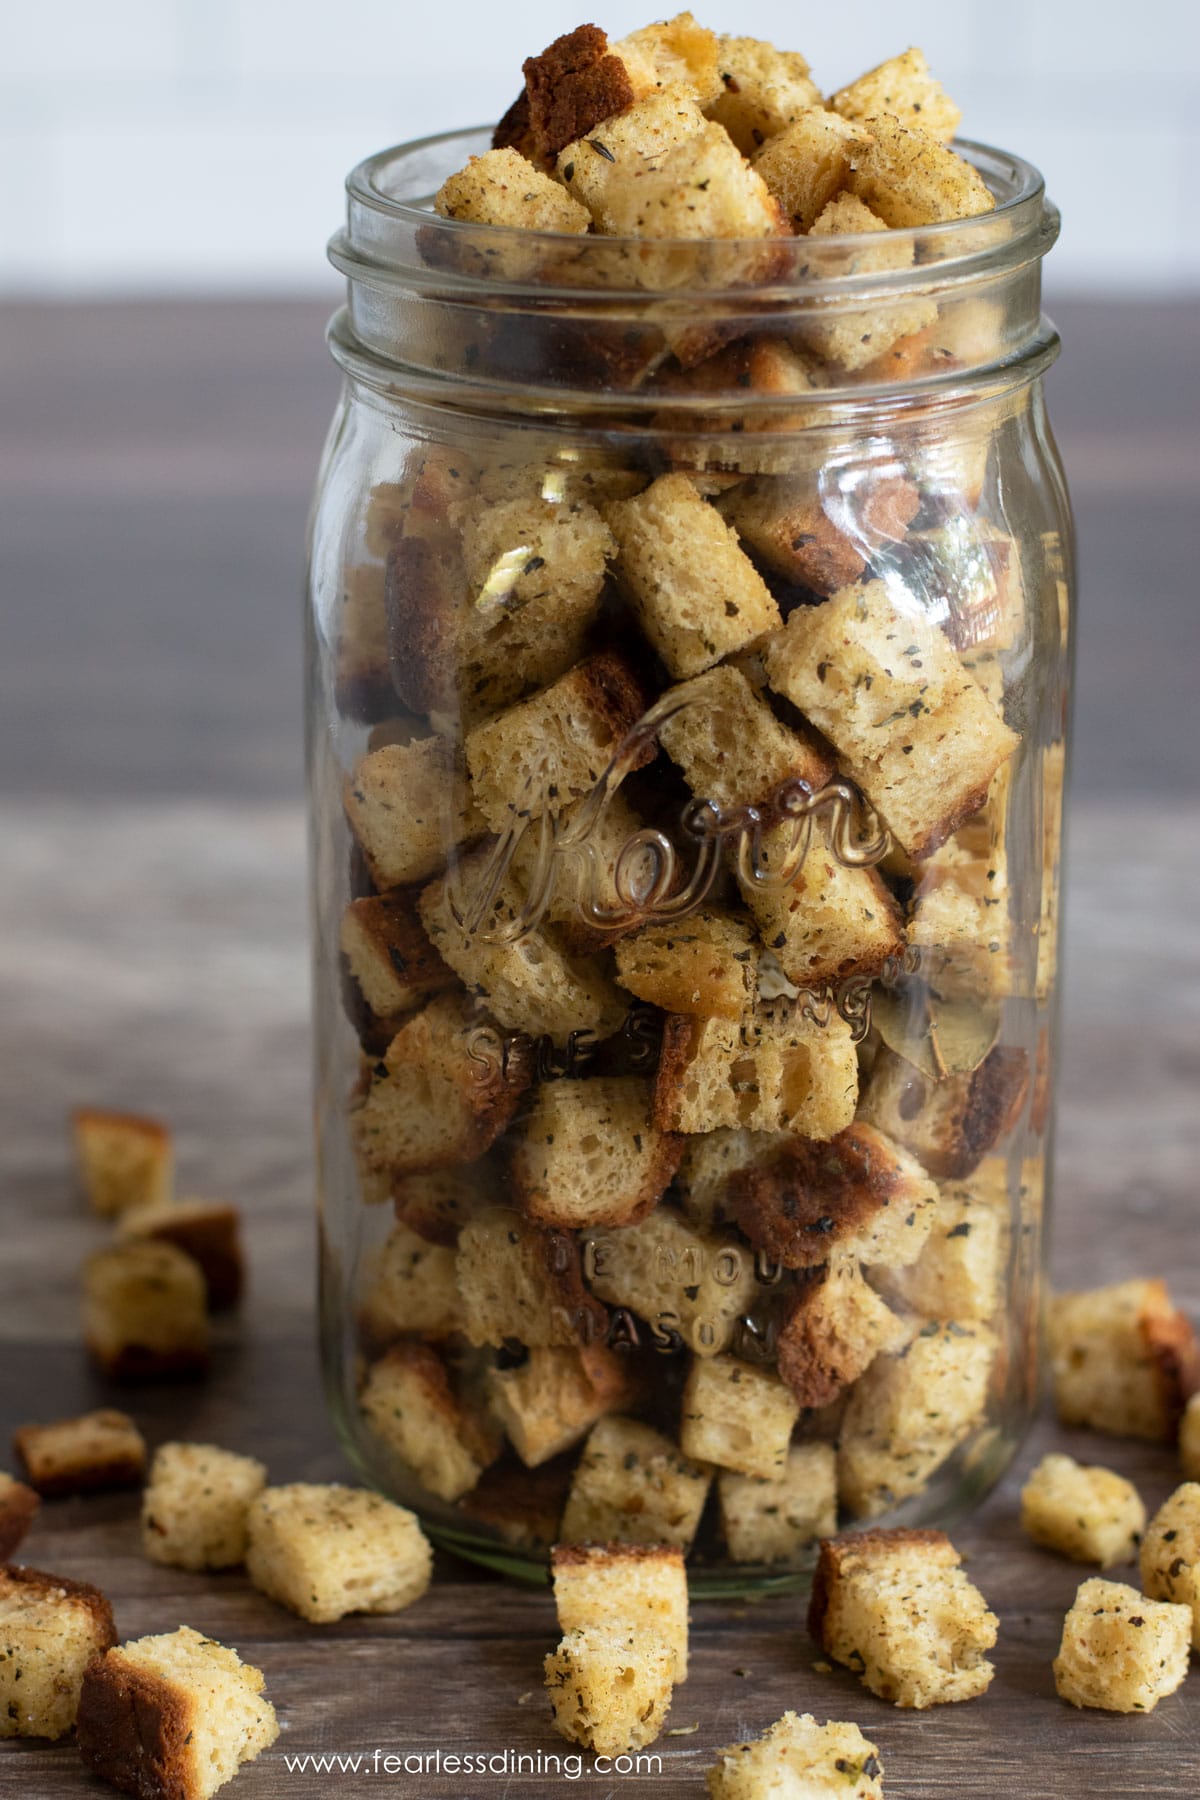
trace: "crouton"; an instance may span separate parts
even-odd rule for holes
[[[995,202],[983,179],[971,165],[925,132],[876,114],[862,121],[867,140],[856,152],[847,177],[847,186],[891,228],[911,228],[967,218],[993,210]]]
[[[124,1413],[110,1408],[77,1417],[19,1427],[13,1438],[14,1453],[31,1486],[44,1498],[139,1486],[146,1467],[146,1445],[134,1422]]]
[[[773,1372],[728,1355],[693,1359],[684,1390],[679,1438],[681,1451],[696,1462],[706,1462],[747,1475],[774,1480],[783,1477],[791,1434],[799,1416],[800,1406],[790,1388]]]
[[[692,93],[700,105],[707,107],[721,94],[720,43],[714,33],[697,23],[690,10],[630,33],[613,45],[613,54],[622,60],[633,87],[635,99],[666,90]]]
[[[648,841],[643,823],[619,789],[608,789],[599,807],[589,800],[578,801],[556,816],[552,833],[545,830],[549,815],[520,834],[510,863],[513,879],[544,923],[555,927],[554,937],[570,952],[587,955],[610,945],[644,925],[648,911],[679,890],[683,866],[666,867],[659,844]]]
[[[1008,900],[1008,873],[1004,836],[1009,763],[998,770],[988,805],[918,867],[912,899],[908,935],[909,942],[920,949],[922,974],[939,996],[952,999],[1000,998],[1012,989],[1012,929]]]
[[[373,1066],[368,1090],[351,1115],[351,1132],[366,1167],[402,1175],[476,1161],[506,1129],[533,1075],[532,1052],[520,1039],[501,1045],[498,1032],[478,1016],[466,995],[451,994],[435,998],[400,1030],[382,1059]]]
[[[393,683],[390,660],[384,569],[376,563],[351,564],[342,573],[342,593],[334,624],[334,704],[340,715],[357,723],[372,724],[385,718],[397,708],[397,693]]]
[[[777,1340],[778,1372],[801,1407],[818,1409],[832,1404],[867,1369],[878,1353],[897,1353],[912,1337],[912,1327],[892,1313],[864,1279],[856,1257],[839,1251],[826,1264],[807,1271],[788,1298]]]
[[[1180,1423],[1178,1444],[1182,1470],[1188,1481],[1200,1481],[1200,1398],[1194,1395],[1187,1401]]]
[[[737,1021],[753,1008],[757,995],[758,946],[752,929],[734,915],[712,907],[689,912],[677,923],[651,925],[616,944],[616,979],[635,996],[668,1012],[704,1018],[713,1016]]]
[[[103,1592],[92,1586],[14,1564],[0,1569],[0,1738],[62,1738],[75,1722],[85,1670],[92,1658],[117,1642],[112,1610]]]
[[[408,1227],[428,1243],[454,1247],[465,1221],[496,1202],[498,1195],[498,1175],[492,1163],[484,1159],[479,1162],[399,1177],[392,1186],[391,1198],[397,1220]]]
[[[248,1518],[247,1572],[257,1590],[313,1623],[328,1623],[352,1613],[391,1614],[406,1608],[425,1592],[431,1580],[432,1554],[415,1515],[372,1492],[336,1484],[299,1483],[267,1488],[251,1503]]]
[[[799,1009],[776,1012],[761,1006],[740,1023],[718,1019],[701,1020],[671,1014],[666,1021],[656,1086],[655,1119],[660,1128],[688,1133],[740,1127],[753,1130],[793,1132],[820,1139],[832,1138],[853,1120],[858,1091],[858,1065],[849,1025],[835,1014],[818,1026]]]
[[[717,1482],[722,1531],[730,1557],[737,1563],[794,1564],[815,1540],[836,1530],[836,1461],[833,1447],[825,1443],[801,1443],[790,1446],[782,1474],[772,1480],[722,1471]]]
[[[516,1368],[496,1367],[487,1373],[488,1404],[525,1466],[534,1469],[564,1451],[584,1437],[598,1419],[627,1405],[632,1395],[632,1384],[626,1360],[601,1344],[559,1348],[531,1348],[525,1362]]]
[[[531,1470],[515,1458],[498,1462],[485,1471],[478,1484],[458,1501],[459,1510],[513,1547],[543,1556],[558,1538],[559,1525],[571,1477],[570,1455],[565,1455]]]
[[[826,785],[835,770],[831,757],[809,734],[780,723],[740,670],[723,664],[668,691],[660,705],[677,707],[658,730],[659,742],[681,770],[693,794],[726,810],[751,805],[769,810],[773,795],[785,784],[800,782],[814,792]]]
[[[1058,1696],[1076,1707],[1128,1713],[1147,1713],[1182,1684],[1189,1669],[1193,1617],[1189,1607],[1150,1601],[1130,1585],[1091,1577],[1081,1584],[1064,1622],[1060,1649],[1052,1667]]]
[[[753,166],[798,232],[807,233],[830,200],[847,186],[854,160],[866,144],[866,135],[861,125],[849,123],[836,113],[818,106],[803,111],[794,122],[773,136],[754,159]]]
[[[1061,740],[1045,747],[1042,759],[1042,804],[1043,838],[1042,888],[1037,945],[1036,996],[1044,1002],[1053,991],[1057,975],[1057,955],[1061,894],[1060,866],[1062,845],[1063,799],[1065,772],[1065,742]]]
[[[686,1552],[695,1536],[710,1485],[711,1472],[687,1460],[669,1439],[644,1423],[610,1414],[594,1425],[578,1462],[561,1524],[561,1539],[569,1544],[583,1542],[675,1545]]]
[[[532,1347],[564,1347],[595,1341],[605,1329],[605,1310],[583,1287],[578,1243],[569,1234],[538,1228],[507,1207],[497,1206],[481,1213],[462,1228],[458,1246],[457,1278],[462,1302],[462,1328],[470,1344],[500,1346],[510,1339]]]
[[[567,144],[557,158],[557,175],[572,196],[585,206],[601,230],[606,230],[607,199],[611,189],[619,185],[644,159],[658,158],[668,149],[702,130],[706,121],[694,97],[678,86],[645,96],[627,109],[610,116],[600,128]]]
[[[0,1564],[10,1561],[14,1551],[24,1538],[40,1507],[40,1498],[34,1489],[0,1471]]]
[[[1156,1512],[1145,1533],[1140,1552],[1140,1577],[1144,1592],[1152,1599],[1186,1605],[1192,1613],[1192,1647],[1200,1650],[1200,1484],[1188,1482],[1178,1487]]]
[[[82,1108],[72,1114],[74,1147],[81,1182],[93,1212],[111,1218],[132,1207],[170,1202],[173,1194],[173,1149],[170,1131],[158,1121],[146,1117]]]
[[[836,746],[847,768],[911,858],[925,858],[983,804],[996,771],[1019,742],[966,671],[938,627],[928,621],[914,597],[880,580],[864,585],[846,588],[818,607],[798,607],[765,652],[769,680]]]
[[[388,889],[427,879],[442,868],[452,850],[484,832],[484,822],[474,806],[467,781],[451,745],[444,738],[433,736],[402,744],[388,744],[364,756],[347,779],[344,794],[345,812],[377,888]]]
[[[873,1530],[822,1542],[809,1611],[809,1632],[829,1657],[850,1667],[870,1691],[902,1708],[920,1708],[975,1698],[989,1687],[995,1670],[984,1654],[997,1642],[998,1622],[961,1567],[961,1557],[945,1534],[934,1530]]]
[[[452,1247],[429,1243],[407,1225],[398,1221],[383,1244],[366,1259],[363,1273],[364,1291],[359,1320],[360,1335],[367,1345],[377,1348],[385,1347],[399,1337],[410,1335],[436,1340],[452,1336],[459,1328],[460,1302],[456,1280],[456,1256]]]
[[[1077,1561],[1105,1568],[1134,1560],[1146,1523],[1146,1511],[1134,1485],[1108,1468],[1082,1465],[1063,1454],[1046,1454],[1038,1463],[1021,1489],[1021,1527],[1034,1542]]]
[[[987,1153],[1015,1126],[1029,1092],[1028,1053],[1018,1046],[996,1045],[974,1071],[951,1074],[938,1083],[930,1080],[902,1057],[883,1046],[876,1058],[860,1109],[860,1119],[887,1133],[912,1153],[933,1176],[960,1180],[972,1174]]]
[[[241,1297],[245,1276],[245,1264],[241,1241],[241,1216],[237,1207],[224,1202],[192,1198],[166,1204],[130,1209],[121,1215],[118,1230],[118,1241],[150,1241],[170,1244],[187,1253],[198,1265],[203,1273],[209,1307],[217,1311],[235,1306]]]
[[[599,1755],[615,1756],[653,1742],[661,1730],[672,1699],[674,1658],[671,1646],[654,1633],[618,1626],[581,1628],[566,1633],[556,1650],[545,1657],[545,1684],[549,1693],[555,1726],[565,1739],[585,1745]]]
[[[806,1800],[883,1800],[882,1765],[877,1749],[854,1724],[833,1721],[821,1726],[811,1714],[798,1715],[788,1710],[757,1740],[731,1745],[718,1752],[719,1761],[705,1772],[709,1800],[775,1800],[776,1796],[793,1794]]]
[[[569,1228],[630,1225],[645,1217],[669,1184],[682,1152],[682,1139],[656,1130],[651,1121],[650,1084],[635,1076],[554,1081],[541,1085],[512,1145],[510,1171],[514,1192],[526,1214],[541,1224]]]
[[[466,855],[452,870],[422,891],[419,913],[433,947],[503,1029],[566,1044],[572,1034],[589,1031],[603,1038],[618,1028],[627,1006],[606,972],[596,963],[570,957],[538,926],[525,923],[526,899],[510,876],[496,880],[496,846],[486,846]]]
[[[83,1678],[76,1733],[84,1765],[95,1775],[140,1800],[207,1800],[278,1739],[279,1727],[274,1708],[264,1696],[264,1675],[242,1660],[236,1651],[185,1626],[171,1633],[132,1640],[93,1659]]]
[[[674,677],[694,676],[776,628],[780,621],[779,609],[758,573],[738,545],[737,536],[684,474],[662,475],[644,494],[610,504],[604,511],[618,543],[617,572],[648,637]]]
[[[207,1370],[209,1356],[205,1277],[197,1261],[171,1243],[143,1239],[130,1241],[94,1253],[84,1266],[84,1332],[88,1353],[97,1368],[113,1379],[130,1380],[197,1375]]]
[[[738,874],[743,898],[756,921],[762,943],[773,953],[787,977],[801,989],[819,991],[825,983],[836,984],[852,976],[871,977],[906,947],[903,919],[890,893],[875,868],[847,866],[829,846],[824,835],[807,821],[790,820],[768,829],[754,845],[749,867]],[[797,868],[796,855],[806,835],[810,840]]]
[[[1053,1296],[1049,1309],[1048,1336],[1056,1406],[1060,1422],[1122,1436],[1173,1441],[1186,1402],[1200,1387],[1200,1354],[1190,1322],[1172,1304],[1165,1281],[1136,1279],[1092,1290]]]
[[[525,101],[522,117],[534,155],[548,157],[614,114],[622,113],[638,96],[625,65],[615,48],[610,50],[605,32],[589,23],[557,38],[545,51],[524,61]]]
[[[957,1185],[948,1184],[939,1191],[929,1235],[916,1260],[904,1266],[874,1269],[872,1281],[886,1297],[927,1318],[990,1319],[1001,1303],[1009,1234],[1007,1212],[1001,1207]]]
[[[811,108],[822,106],[821,95],[810,74],[808,62],[799,53],[779,50],[761,39],[723,35],[719,40],[719,70],[722,92],[704,108],[707,116],[723,125],[741,153],[750,158],[766,143]]]
[[[915,294],[902,300],[892,296],[862,310],[835,303],[801,325],[800,334],[805,345],[840,370],[855,371],[872,363],[898,342],[935,324],[938,315],[935,300]],[[851,235],[855,241],[840,252],[821,251],[820,270],[825,276],[876,275],[884,277],[912,266],[915,250],[910,240],[890,234],[885,221],[853,194],[838,194],[825,205],[810,229],[809,239],[828,239]],[[882,233],[882,241],[863,243],[860,238]]]
[[[825,1143],[797,1137],[785,1139],[774,1153],[733,1175],[730,1185],[734,1216],[752,1243],[793,1269],[823,1264],[835,1250],[874,1265],[902,1265],[916,1260],[929,1236],[937,1203],[937,1188],[914,1158],[873,1127],[857,1121]]]
[[[405,1017],[431,997],[455,985],[455,976],[433,947],[421,924],[415,889],[401,890],[386,895],[362,897],[351,901],[342,917],[339,946],[348,971],[373,1019],[391,1036],[399,1029]]]
[[[716,1356],[730,1345],[738,1321],[756,1297],[757,1285],[752,1254],[729,1233],[698,1230],[666,1207],[658,1207],[639,1224],[617,1229],[596,1229],[589,1234],[586,1266],[593,1292],[613,1305],[631,1310],[652,1327],[653,1341],[667,1347],[683,1343],[701,1357]]]
[[[246,1559],[248,1507],[266,1485],[267,1470],[259,1460],[209,1445],[175,1442],[162,1444],[155,1453],[142,1501],[141,1523],[143,1551],[150,1561],[187,1570],[220,1569],[239,1565]]]
[[[476,1484],[484,1467],[497,1456],[500,1447],[475,1415],[453,1392],[444,1361],[432,1346],[403,1339],[370,1367],[358,1404],[366,1424],[382,1445],[413,1473],[422,1486],[443,1500],[454,1501]]]
[[[686,1682],[688,1669],[688,1589],[683,1553],[677,1545],[556,1544],[550,1560],[558,1624],[563,1634],[578,1630],[621,1627],[660,1638],[674,1653],[674,1682]]]
[[[692,1224],[703,1227],[733,1222],[729,1182],[735,1172],[758,1160],[777,1146],[778,1134],[771,1132],[755,1132],[739,1129],[723,1129],[688,1137],[676,1177],[675,1189],[681,1209]]]
[[[621,657],[605,652],[584,661],[539,694],[475,728],[467,735],[466,750],[476,803],[493,831],[504,832],[516,819],[538,819],[545,812],[556,813],[588,794],[607,768],[644,709],[644,697],[637,681]],[[641,767],[654,756],[652,745],[633,752],[627,768]]]
[[[843,497],[823,494],[819,476],[756,476],[735,486],[717,502],[719,511],[736,530],[745,548],[783,578],[827,597],[860,578],[869,555],[892,548],[902,540],[920,502],[916,486],[900,474],[883,474],[855,492],[848,508]]]
[[[888,60],[838,91],[829,102],[831,109],[849,120],[867,120],[882,114],[921,131],[945,144],[953,139],[961,121],[961,112],[930,71],[924,53],[916,47]]]
[[[581,234],[590,230],[590,214],[556,182],[512,148],[492,148],[480,156],[472,157],[464,169],[446,179],[434,199],[434,210],[443,218],[488,226],[507,226],[529,231]],[[496,249],[490,266],[498,272],[516,274],[522,266]]]
[[[839,1496],[857,1516],[875,1516],[918,1492],[982,1421],[997,1344],[992,1331],[976,1321],[929,1321],[899,1353],[878,1355],[854,1387],[842,1426],[838,1449]]]

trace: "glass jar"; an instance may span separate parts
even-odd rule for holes
[[[1073,572],[1069,507],[1041,393],[1058,341],[1040,311],[1040,263],[1058,228],[1037,173],[1012,156],[965,145],[998,203],[985,217],[878,236],[670,244],[529,234],[438,219],[428,198],[486,139],[461,132],[381,154],[350,176],[348,224],[330,249],[349,286],[329,339],[346,381],[324,459],[312,531],[309,680],[323,1353],[335,1420],[362,1477],[420,1513],[433,1538],[477,1560],[538,1580],[557,1538],[677,1542],[687,1548],[695,1592],[755,1590],[802,1580],[817,1535],[851,1519],[946,1524],[979,1499],[1010,1459],[1034,1407],[1056,1043],[1055,954]]]

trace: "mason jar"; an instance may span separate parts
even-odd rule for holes
[[[1035,169],[985,145],[960,145],[996,197],[986,216],[881,236],[655,243],[479,227],[436,217],[429,197],[487,138],[458,132],[376,155],[350,176],[348,222],[330,246],[349,293],[328,334],[345,383],[324,456],[312,528],[308,664],[323,1355],[333,1415],[362,1478],[417,1511],[435,1541],[517,1576],[542,1579],[554,1541],[668,1542],[685,1547],[695,1592],[748,1591],[802,1580],[818,1538],[853,1520],[946,1525],[977,1502],[1010,1461],[1035,1404],[1057,1039],[1055,974],[1073,562],[1069,504],[1042,397],[1058,339],[1040,311],[1040,263],[1058,228]]]

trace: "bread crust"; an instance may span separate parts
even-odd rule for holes
[[[553,1546],[551,1553],[551,1570],[587,1565],[592,1566],[609,1561],[618,1566],[629,1561],[654,1562],[680,1567],[684,1567],[684,1554],[679,1546],[660,1544],[635,1544],[610,1541],[602,1543],[560,1543]]]
[[[0,1487],[0,1563],[6,1563],[27,1532],[40,1507],[40,1498],[33,1488],[15,1480]]]
[[[117,1644],[117,1634],[111,1604],[103,1591],[91,1584],[80,1582],[26,1565],[9,1564],[0,1570],[0,1593],[6,1587],[23,1588],[32,1595],[50,1601],[68,1599],[86,1610],[107,1647]]]
[[[128,1662],[119,1649],[94,1658],[85,1671],[76,1726],[79,1749],[84,1763],[93,1773],[136,1800],[190,1800],[196,1790],[186,1771],[186,1753],[192,1712],[179,1688],[166,1678]]]
[[[1188,1401],[1200,1388],[1200,1345],[1189,1319],[1177,1309],[1165,1314],[1144,1313],[1137,1323],[1144,1342],[1156,1366],[1162,1403],[1170,1433],[1174,1437]]]
[[[636,95],[624,63],[609,51],[606,32],[592,24],[585,24],[559,37],[541,53],[524,61],[526,108],[510,123],[511,108],[503,123],[507,132],[524,129],[527,118],[529,136],[539,157],[553,155],[603,121],[631,105]]]

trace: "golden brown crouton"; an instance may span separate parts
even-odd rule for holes
[[[1134,1560],[1146,1523],[1146,1510],[1133,1484],[1104,1467],[1082,1465],[1062,1454],[1048,1454],[1041,1459],[1021,1490],[1021,1526],[1033,1541],[1079,1562],[1094,1563],[1103,1568]],[[1160,1594],[1154,1597],[1173,1599],[1177,1596]]]
[[[929,1235],[917,1259],[906,1266],[879,1268],[872,1279],[885,1296],[926,1318],[989,1319],[996,1313],[1001,1301],[1009,1232],[1006,1209],[958,1184],[948,1184],[940,1190]]]
[[[670,1645],[656,1633],[619,1626],[581,1628],[566,1633],[555,1651],[545,1657],[545,1680],[556,1728],[564,1738],[611,1757],[643,1747],[657,1739],[671,1702],[674,1659]]]
[[[619,186],[644,159],[657,158],[683,139],[703,129],[705,119],[693,95],[678,87],[646,95],[627,109],[606,120],[602,127],[566,145],[557,159],[557,174],[571,194],[586,207],[601,231],[607,231],[607,201],[610,190]]]
[[[685,1459],[669,1438],[640,1422],[610,1414],[592,1429],[576,1469],[561,1528],[562,1539],[567,1543],[608,1542],[675,1545],[686,1551],[694,1538],[711,1481],[711,1472]]]
[[[688,1667],[688,1590],[683,1553],[677,1545],[591,1544],[562,1543],[555,1546],[551,1560],[555,1602],[559,1628],[566,1633],[574,1630],[625,1625],[635,1631],[645,1630],[661,1638],[674,1651],[674,1681],[686,1682]]]
[[[595,1342],[603,1335],[607,1317],[604,1307],[583,1287],[579,1244],[571,1234],[537,1227],[509,1207],[498,1206],[481,1213],[464,1226],[459,1236],[457,1277],[462,1303],[462,1330],[471,1344],[501,1346],[510,1339],[530,1347],[564,1347]]]
[[[353,1613],[390,1614],[409,1606],[428,1589],[433,1555],[414,1514],[373,1492],[337,1484],[295,1483],[266,1489],[250,1504],[247,1573],[258,1590],[312,1623],[329,1623]]]
[[[1140,1576],[1145,1593],[1153,1599],[1189,1606],[1192,1616],[1192,1647],[1200,1649],[1200,1484],[1188,1482],[1176,1488],[1155,1514],[1146,1531],[1140,1554]]]
[[[754,691],[744,672],[726,664],[713,668],[667,691],[660,704],[676,708],[659,729],[659,742],[681,769],[693,794],[725,810],[754,805],[770,814],[772,797],[783,784],[801,782],[814,793],[826,784],[835,770],[830,754],[812,735],[782,723]]]
[[[590,217],[586,209],[570,197],[560,185],[511,148],[494,148],[475,158],[443,184],[435,197],[434,208],[441,217],[475,224],[512,227],[525,230],[580,234],[590,230]],[[503,263],[506,272],[514,272],[511,260]]]
[[[774,1800],[790,1794],[808,1800],[883,1800],[882,1765],[875,1745],[868,1741],[855,1724],[831,1721],[821,1726],[811,1714],[798,1715],[788,1710],[758,1740],[731,1745],[718,1752],[718,1762],[705,1773],[710,1800]]]
[[[863,121],[868,140],[856,153],[847,179],[851,190],[891,228],[909,228],[966,218],[991,211],[996,203],[982,178],[972,166],[928,134],[877,114]]]
[[[342,591],[335,624],[334,701],[340,715],[360,723],[375,723],[397,709],[397,693],[393,683],[390,662],[384,569],[377,564],[365,563],[348,566],[342,573]]]
[[[582,1439],[598,1419],[627,1405],[634,1393],[627,1357],[600,1344],[565,1347],[537,1347],[529,1350],[526,1360],[517,1367],[495,1367],[488,1372],[486,1385],[489,1406],[526,1468],[537,1468]]]
[[[693,94],[699,104],[706,106],[720,94],[719,41],[709,29],[698,24],[690,11],[685,11],[666,21],[660,21],[630,33],[613,45],[613,53],[623,61],[638,100],[660,91],[683,91]]]
[[[718,510],[734,526],[746,547],[776,573],[819,594],[829,595],[860,577],[868,555],[901,541],[920,503],[916,485],[896,474],[883,475],[856,491],[853,501],[853,536],[846,531],[847,519],[834,520],[841,511],[840,503],[822,494],[819,474],[789,477],[757,476],[731,489],[718,503]]]
[[[751,1252],[730,1233],[695,1228],[666,1206],[659,1206],[637,1225],[593,1231],[588,1238],[587,1269],[593,1292],[614,1306],[631,1310],[652,1327],[652,1341],[664,1348],[684,1344],[700,1357],[716,1355],[730,1346],[738,1321],[751,1305],[758,1288]]]
[[[369,1368],[359,1403],[364,1422],[378,1441],[432,1493],[447,1501],[454,1501],[476,1484],[484,1467],[499,1454],[500,1441],[453,1391],[445,1363],[433,1346],[408,1340],[399,1342]]]
[[[848,866],[829,848],[824,835],[817,831],[792,878],[781,878],[796,865],[797,825],[791,820],[763,833],[749,878],[740,876],[742,894],[757,923],[763,945],[774,955],[787,977],[801,989],[819,991],[824,982],[837,983],[854,976],[872,976],[904,948],[905,936],[901,915],[889,891],[874,868]]]
[[[266,1467],[256,1459],[203,1443],[164,1443],[156,1451],[141,1506],[142,1547],[149,1561],[193,1571],[234,1567],[242,1563],[246,1554],[249,1505],[266,1485]]]
[[[738,1563],[795,1563],[817,1538],[835,1531],[837,1514],[835,1453],[831,1444],[808,1442],[791,1445],[782,1474],[770,1480],[727,1472],[719,1473],[717,1486],[723,1534],[731,1558]]]
[[[40,1507],[40,1498],[34,1489],[0,1471],[0,1563],[10,1562],[14,1551],[26,1534]]]
[[[44,1497],[101,1491],[140,1485],[146,1466],[146,1444],[130,1416],[111,1408],[78,1417],[22,1426],[13,1435],[14,1454],[33,1488]]]
[[[388,744],[363,756],[346,782],[343,801],[350,826],[363,852],[376,886],[384,890],[423,880],[440,870],[455,847],[483,833],[484,823],[472,801],[471,790],[450,742],[432,735],[406,744]]]
[[[80,1107],[72,1115],[74,1146],[80,1179],[92,1209],[102,1216],[113,1217],[127,1208],[170,1201],[173,1189],[173,1151],[170,1131],[156,1119]]]
[[[761,1007],[740,1022],[670,1015],[666,1023],[656,1082],[655,1119],[661,1129],[694,1133],[730,1128],[798,1133],[817,1139],[832,1138],[852,1121],[858,1094],[858,1065],[849,1025],[834,1014],[822,1025],[815,1024],[798,1008],[790,1010]]]
[[[566,1229],[633,1225],[653,1208],[670,1181],[682,1153],[683,1139],[657,1131],[651,1120],[650,1084],[635,1075],[608,1078],[562,1079],[541,1084],[511,1148],[510,1174],[514,1192],[526,1214],[540,1223]]]
[[[359,1319],[360,1338],[370,1348],[383,1349],[400,1337],[417,1336],[434,1340],[449,1338],[458,1330],[460,1304],[455,1271],[455,1254],[452,1247],[430,1243],[399,1220],[384,1243],[364,1257],[361,1276],[363,1296]]]
[[[783,1477],[791,1434],[799,1416],[800,1404],[788,1386],[772,1370],[752,1365],[731,1355],[693,1359],[683,1394],[679,1440],[681,1451],[698,1463],[710,1463],[748,1475],[774,1480]]]
[[[1176,1691],[1188,1674],[1193,1618],[1189,1607],[1150,1601],[1130,1585],[1092,1577],[1080,1585],[1073,1604],[1065,1618],[1060,1649],[1053,1666],[1058,1696],[1077,1707],[1138,1714],[1151,1712],[1160,1699]]]
[[[700,1017],[739,1019],[755,1004],[758,947],[753,930],[745,922],[726,912],[704,908],[689,913],[680,922],[646,927],[616,945],[617,980],[639,998],[666,1011]]]
[[[885,354],[894,343],[934,325],[938,308],[932,299],[916,295],[910,298],[889,298],[865,310],[830,307],[830,317],[805,321],[800,331],[804,342],[825,360],[844,370],[858,370]],[[852,234],[855,242],[846,246],[844,254],[822,253],[821,268],[823,275],[883,275],[911,267],[915,254],[911,241],[890,233],[885,222],[852,193],[839,194],[828,202],[810,228],[809,238],[826,240]],[[857,242],[865,234],[876,241]]]
[[[100,1589],[20,1565],[0,1567],[0,1739],[37,1737],[55,1740],[65,1736],[75,1722],[86,1668],[95,1656],[117,1642],[112,1608]]]
[[[708,117],[723,125],[743,155],[750,157],[807,110],[822,105],[820,91],[811,78],[807,61],[797,52],[781,51],[761,39],[724,35],[719,40],[721,93],[704,108]]]
[[[838,1252],[825,1264],[806,1271],[787,1301],[777,1340],[778,1371],[802,1407],[819,1408],[832,1404],[863,1373],[879,1353],[896,1353],[912,1336],[912,1327],[892,1313],[863,1277],[856,1256]]]
[[[351,901],[342,917],[340,945],[349,976],[355,983],[370,1016],[390,1038],[399,1028],[404,1018],[433,995],[455,985],[455,975],[432,946],[421,922],[415,889],[399,889],[388,895],[366,896]]]
[[[866,135],[861,126],[849,123],[836,113],[818,106],[801,113],[796,121],[771,138],[755,158],[753,166],[798,232],[808,232],[830,200],[847,185],[854,159],[865,146]]]
[[[198,1375],[208,1369],[209,1355],[206,1282],[198,1262],[173,1244],[146,1239],[131,1240],[93,1253],[84,1267],[84,1335],[89,1356],[98,1369],[115,1380],[128,1381]]]
[[[914,47],[876,67],[836,93],[828,103],[834,111],[851,120],[867,120],[882,114],[922,131],[944,143],[949,143],[954,137],[961,119],[961,112],[931,73],[923,51]]]
[[[1174,1438],[1185,1403],[1200,1387],[1200,1351],[1191,1324],[1172,1302],[1165,1281],[1137,1279],[1087,1291],[1055,1295],[1050,1304],[1048,1331],[1056,1408],[1062,1423],[1126,1436],[1169,1441]]]
[[[1029,1092],[1028,1053],[1016,1046],[996,1045],[974,1071],[949,1075],[935,1083],[896,1053],[882,1047],[875,1061],[859,1114],[863,1120],[883,1130],[915,1155],[933,1176],[958,1180],[972,1174],[986,1153],[1015,1125]]]

